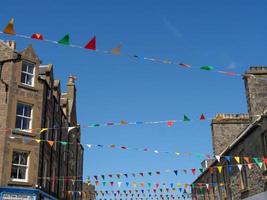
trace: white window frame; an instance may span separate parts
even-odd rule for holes
[[[14,150],[12,154],[12,159],[13,161],[13,156],[14,152],[21,153],[27,153],[27,165],[15,164],[11,163],[11,171],[13,166],[21,167],[25,167],[26,169],[25,175],[25,179],[14,178],[10,177],[12,181],[21,182],[28,182],[28,173],[29,169],[30,153],[25,151],[15,150]],[[20,161],[20,158],[19,159]]]
[[[34,82],[35,76],[34,77],[35,73],[35,67],[34,63],[33,63],[26,61],[22,61],[21,72],[21,77],[23,73],[24,74],[31,76],[32,76],[32,84],[28,84],[21,81],[23,80],[20,80],[22,84],[29,86],[34,87],[34,84],[35,80]],[[29,64],[32,65],[33,65],[33,73],[28,72],[28,68]],[[23,64],[27,64],[27,71],[23,71],[22,68]]]
[[[31,108],[31,112],[30,116],[31,115],[30,117],[22,115],[18,115],[17,113],[17,109],[16,112],[16,119],[15,123],[17,123],[17,117],[26,118],[26,119],[30,119],[30,121],[28,129],[22,129],[21,127],[19,128],[16,127],[16,129],[23,130],[21,131],[31,132],[32,126],[33,110],[33,106],[30,104],[25,103],[21,102],[17,102],[17,108],[19,103],[20,104],[24,106],[27,105],[25,106],[30,106]],[[23,109],[23,115],[25,111]]]

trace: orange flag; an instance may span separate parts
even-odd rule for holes
[[[51,147],[53,146],[54,142],[54,141],[49,140],[48,142]]]
[[[15,35],[16,34],[14,30],[14,19],[12,18],[4,29],[3,32],[7,34]]]

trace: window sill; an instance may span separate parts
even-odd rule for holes
[[[20,181],[10,180],[8,183],[8,185],[13,186],[27,186],[31,187],[33,185],[31,184],[27,181]]]
[[[12,134],[15,134],[25,136],[34,137],[37,135],[33,133],[28,131],[24,131],[19,129],[14,129],[12,132]]]
[[[19,83],[18,86],[18,88],[21,88],[29,90],[36,92],[37,92],[39,91],[35,88],[34,87],[34,86],[27,85],[25,84]]]

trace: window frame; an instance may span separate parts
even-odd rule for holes
[[[21,70],[21,76],[20,83],[27,86],[34,87],[35,85],[35,64],[33,62],[25,61],[26,60],[22,61]],[[22,81],[22,74],[25,74],[27,76],[32,76],[31,83],[32,81],[32,84],[28,84],[24,82],[22,82],[26,80],[24,80]],[[33,65],[33,71],[31,74],[28,69],[29,65]],[[27,71],[23,71],[23,64],[27,63],[25,64],[27,64]]]
[[[28,103],[21,102],[17,102],[16,113],[15,127],[18,131],[19,130],[27,132],[31,132],[32,127],[33,113],[33,105]],[[30,117],[23,115],[20,115],[17,113],[18,109],[18,105],[20,104],[24,106],[30,106],[31,108]],[[20,124],[20,128],[16,127],[17,123],[17,117],[19,117],[23,119],[27,119],[31,121],[29,121],[29,125],[28,129],[22,129],[21,125]],[[24,115],[25,110],[24,110],[25,108],[23,107],[23,113]]]
[[[11,167],[11,171],[10,178],[12,181],[19,182],[28,182],[29,169],[30,165],[30,152],[19,150],[13,150],[12,155]],[[25,165],[19,164],[21,163],[17,164],[13,164],[13,158],[14,152],[22,154],[22,153],[26,153],[27,155],[27,164]],[[12,170],[13,166],[15,166],[19,168],[19,167],[23,167],[26,168],[25,173],[25,179],[13,178],[11,177],[12,175]],[[20,161],[20,156],[19,159]]]

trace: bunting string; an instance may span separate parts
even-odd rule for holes
[[[134,59],[135,60],[141,60],[148,61],[154,63],[158,63],[168,65],[173,65],[188,69],[198,69],[206,71],[210,71],[230,76],[240,76],[242,75],[234,72],[231,72],[219,70],[215,70],[215,67],[208,65],[202,66],[197,68],[192,66],[193,65],[182,62],[173,61],[169,59],[160,59],[152,57],[142,56],[141,56],[137,54],[130,54],[122,53],[122,45],[120,44],[110,50],[101,50],[96,47],[96,36],[92,36],[94,37],[84,46],[76,45],[70,43],[70,35],[66,34],[64,37],[57,41],[55,40],[46,39],[42,34],[38,33],[34,33],[30,36],[28,35],[18,34],[15,32],[14,25],[14,19],[11,19],[10,21],[4,29],[0,33],[9,35],[25,39],[31,39],[40,41],[47,42],[59,45],[63,45],[74,48],[90,50],[99,53],[112,55],[117,56],[121,56]]]
[[[156,121],[143,121],[129,122],[125,120],[121,120],[120,122],[111,122],[111,121],[104,123],[91,123],[93,124],[79,126],[79,128],[89,128],[110,127],[119,126],[138,125],[136,126],[143,125],[154,125],[163,124],[167,126],[168,127],[172,127],[177,123],[201,122],[206,121],[216,120],[218,121],[223,120],[221,121],[225,120],[224,115],[222,114],[217,114],[214,119],[214,117],[207,117],[203,114],[201,114],[200,117],[193,119],[189,118],[188,115],[183,115],[182,119],[175,119]],[[12,132],[13,131],[24,131],[38,134],[39,133],[44,133],[49,130],[66,129],[68,129],[68,132],[78,127],[74,126],[70,127],[58,127],[54,126],[56,127],[44,127],[28,129],[24,130],[13,128],[0,128],[0,131]],[[239,114],[239,118],[241,119],[248,118],[248,114]],[[255,117],[259,117],[261,115],[254,115]]]
[[[81,145],[86,146],[90,149],[94,147],[99,148],[105,148],[103,147],[114,149],[114,148],[122,150],[132,150],[144,152],[151,152],[155,154],[172,154],[178,156],[194,156],[198,158],[209,160],[213,160],[215,159],[220,163],[222,159],[224,159],[229,163],[234,160],[237,164],[241,164],[241,159],[245,161],[249,164],[254,162],[255,163],[259,166],[265,164],[263,163],[267,164],[267,158],[262,156],[263,157],[259,157],[243,156],[242,157],[235,155],[234,156],[226,155],[227,156],[215,155],[214,157],[209,154],[194,153],[186,152],[173,152],[169,151],[151,150],[147,148],[133,148],[125,146],[119,146],[114,144],[108,145],[96,144],[98,145],[90,144],[86,144],[74,142],[70,142],[57,140],[44,140],[26,137],[24,136],[20,136],[12,135],[8,137],[13,140],[16,139],[21,139],[23,143],[28,143],[33,141],[37,143],[44,142],[48,143],[51,147],[56,143],[58,143],[64,145]]]

